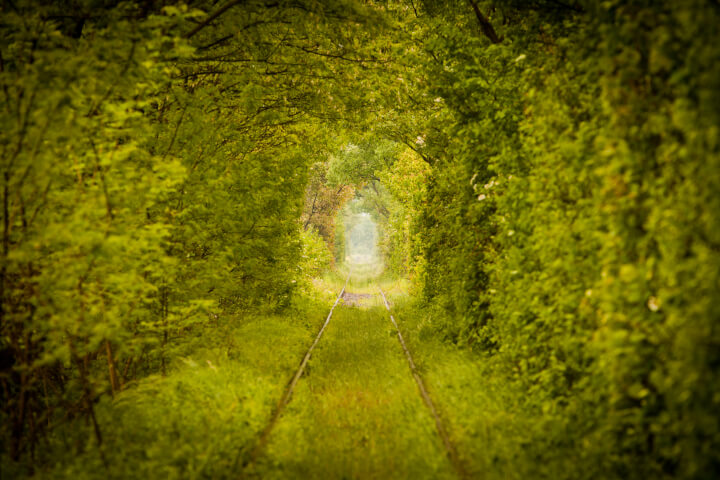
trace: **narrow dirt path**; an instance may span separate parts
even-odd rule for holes
[[[374,299],[375,295],[371,294],[359,293],[344,292],[342,296],[343,304],[347,306],[354,306],[359,307],[368,306],[370,302]]]
[[[443,479],[458,478],[446,452],[446,447],[436,430],[436,420],[418,393],[418,389],[379,294],[361,299],[366,308],[353,307],[356,297],[346,296],[345,305],[338,305],[321,341],[317,345],[300,381],[295,383],[295,393],[263,443],[263,450],[244,471],[245,476],[253,478],[339,478],[354,479],[381,478]]]

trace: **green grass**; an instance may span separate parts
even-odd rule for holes
[[[183,478],[358,478],[455,478],[427,408],[422,401],[379,294],[363,304],[363,308],[338,307],[290,401],[257,458],[243,473],[242,468],[294,371],[347,278],[343,271],[331,273],[316,281],[315,300],[305,299],[285,315],[268,315],[231,319],[218,330],[209,330],[189,356],[176,358],[167,377],[157,375],[138,380],[114,399],[106,397],[96,407],[104,442],[99,449],[89,425],[73,420],[57,428],[37,455],[35,478]],[[521,479],[550,477],[567,463],[566,478],[582,478],[572,458],[562,459],[562,448],[554,458],[547,458],[559,430],[552,417],[528,410],[523,393],[492,371],[478,356],[442,342],[424,311],[413,304],[404,281],[361,271],[351,277],[347,290],[354,293],[376,293],[379,284],[385,291],[422,376],[464,465],[473,478]],[[28,473],[8,464],[2,466],[8,478],[25,477]]]
[[[461,462],[471,478],[496,479],[574,479],[597,478],[597,471],[603,471],[603,453],[591,458],[583,454],[581,447],[574,442],[578,432],[569,431],[567,418],[555,408],[545,409],[530,392],[522,390],[517,383],[491,363],[490,359],[444,342],[426,311],[402,295],[389,295],[388,300],[394,302],[393,312],[425,384],[448,430],[452,443],[456,446]]]
[[[383,268],[382,263],[360,264],[346,264],[339,265],[337,269],[326,272],[323,276],[315,280],[314,284],[317,291],[327,294],[334,291],[336,295],[344,285],[349,273],[351,273],[346,289],[353,293],[368,293],[377,294],[379,286],[387,293],[392,292],[396,295],[406,295],[410,288],[410,282],[404,278],[399,278]]]
[[[264,452],[249,471],[257,478],[455,478],[430,415],[421,399],[384,307],[365,309],[338,307],[323,339],[319,344],[290,404],[276,425]]]
[[[167,377],[155,375],[139,380],[113,399],[106,397],[95,407],[103,438],[103,447],[98,448],[90,425],[75,421],[61,425],[37,453],[35,478],[95,478],[110,479],[133,478],[162,479],[237,478],[242,458],[264,427],[287,382],[325,317],[326,303],[311,302],[284,316],[262,316],[230,319],[230,324],[218,331],[208,331],[204,348],[196,349],[190,356],[177,359]],[[26,476],[28,472],[6,463],[3,478]]]

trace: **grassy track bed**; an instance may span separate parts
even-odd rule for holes
[[[265,478],[454,478],[453,474],[430,415],[419,395],[386,312],[381,306],[366,309],[338,307],[324,337],[313,354],[308,370],[299,383],[293,399],[278,422],[263,453],[249,471],[254,476]]]

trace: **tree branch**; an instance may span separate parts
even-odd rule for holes
[[[503,38],[498,36],[494,28],[488,19],[480,10],[477,4],[474,0],[468,0],[474,11],[481,28],[484,34],[490,39],[492,43],[497,44],[502,42]]]
[[[243,2],[245,0],[231,0],[226,4],[215,12],[207,17],[204,21],[199,24],[193,29],[184,35],[183,34],[183,38],[188,39],[193,36],[205,27],[211,22],[217,18],[231,8]]]

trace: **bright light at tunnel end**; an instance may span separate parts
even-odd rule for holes
[[[347,237],[346,263],[358,265],[379,264],[380,260],[377,244],[378,240],[378,235],[376,223],[368,212],[361,212],[354,215],[355,219],[351,226],[349,225],[346,233]]]

